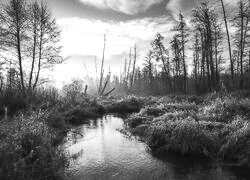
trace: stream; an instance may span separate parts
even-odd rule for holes
[[[183,156],[179,154],[171,153],[160,154],[154,155],[147,146],[146,144],[140,141],[135,137],[130,137],[120,132],[119,129],[121,129],[125,126],[122,118],[117,117],[113,115],[108,115],[96,120],[91,120],[87,123],[74,128],[69,132],[65,138],[65,142],[63,146],[69,154],[71,158],[68,170],[71,174],[70,179],[77,180],[154,180],[177,180],[188,179],[207,180],[214,179],[218,180],[239,179],[248,179],[250,173],[240,168],[234,168],[216,163],[209,162],[205,159]]]

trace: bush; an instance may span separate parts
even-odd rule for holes
[[[20,115],[15,117],[12,121],[4,122],[0,125],[0,132],[5,135],[0,137],[0,179],[18,179],[22,180],[31,179],[59,179],[63,177],[64,168],[68,165],[65,153],[53,146],[53,142],[56,135],[51,130],[46,123],[49,115],[45,112],[41,112],[37,113],[33,112],[28,115]]]
[[[27,104],[26,98],[25,97],[21,92],[17,91],[5,91],[2,93],[0,93],[0,115],[2,115],[4,114],[4,110],[3,107],[8,107],[8,114],[14,115],[12,114],[14,114],[20,110],[22,110],[28,107]]]

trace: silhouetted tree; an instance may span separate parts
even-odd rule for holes
[[[151,43],[153,56],[157,62],[160,61],[161,61],[163,67],[164,73],[164,74],[166,77],[168,83],[169,89],[171,92],[172,90],[172,85],[170,75],[169,59],[168,54],[169,53],[168,51],[163,44],[164,37],[159,33],[157,33],[154,40]]]
[[[176,37],[177,38],[179,38],[181,43],[181,56],[183,68],[183,90],[185,94],[187,91],[187,85],[188,87],[187,80],[187,67],[185,57],[185,45],[187,42],[188,33],[188,29],[182,13],[180,11],[179,16],[179,21],[177,25],[172,30],[177,32]]]

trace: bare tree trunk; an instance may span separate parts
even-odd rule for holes
[[[129,82],[130,70],[132,58],[131,55],[132,57],[131,53],[131,49],[130,47],[129,60],[128,68],[127,77],[127,83],[129,83],[128,80]]]
[[[169,86],[169,90],[172,91],[172,87],[171,80],[169,76],[169,72],[166,66],[166,64],[164,60],[163,54],[161,46],[159,46],[160,51],[161,59],[163,66],[163,68],[167,77],[168,82]]]
[[[18,55],[19,69],[21,81],[22,91],[26,92],[25,91],[24,79],[23,74],[22,60],[21,47],[20,32],[20,30],[18,26],[17,29],[17,35],[16,33],[17,41],[17,47]]]
[[[132,89],[134,81],[135,72],[135,68],[137,57],[137,51],[136,46],[135,44],[134,51],[134,58],[133,67],[131,80],[130,84],[130,88]]]
[[[249,81],[249,90],[250,88],[250,50],[249,52],[249,57],[248,61],[249,59],[248,66],[248,71],[249,77],[248,75]]]
[[[243,5],[241,0],[240,9],[241,20],[240,24],[241,24],[240,32],[241,30],[240,35],[240,87],[242,90],[244,83],[243,67],[243,52],[244,54],[243,49],[243,40],[244,36],[243,38],[244,34],[243,35],[244,31],[243,33],[244,29],[243,31],[244,27],[244,18]]]
[[[97,62],[96,55],[95,57],[95,66],[96,74],[98,74]],[[96,81],[97,94],[98,93],[98,89],[99,91],[98,86],[98,79],[97,76],[95,81]]]
[[[110,91],[103,95],[106,96],[107,96],[112,93],[115,89],[116,88],[111,89]]]
[[[35,28],[37,28],[34,24],[33,37],[33,45],[32,58],[32,62],[30,74],[29,83],[29,90],[31,90],[32,82],[34,67],[36,55],[36,51],[37,35],[37,29]],[[34,23],[36,23],[35,21]]]
[[[108,83],[110,79],[109,78],[105,81],[104,86],[101,91],[100,94],[101,97],[104,93]]]
[[[181,32],[182,42],[181,40],[182,46],[182,52],[183,58],[182,56],[183,61],[183,65],[184,77],[183,76],[184,84],[184,92],[186,95],[187,91],[187,72],[186,68],[185,53],[185,43],[184,34],[184,30],[182,26]]]
[[[227,36],[229,51],[230,62],[231,76],[232,80],[234,80],[234,70],[232,56],[231,48],[230,37],[228,27],[226,14],[224,5],[223,0],[221,0],[222,7],[223,11],[225,26],[226,28]]]
[[[100,78],[99,87],[98,93],[100,94],[102,89],[103,79],[104,70],[103,69],[105,57],[105,53],[106,39],[106,34],[104,34],[104,41],[103,54],[101,68]]]
[[[123,77],[124,75],[123,79],[123,82],[126,87],[127,72],[127,58],[125,58],[124,69]]]
[[[215,38],[214,42],[215,50],[215,70],[216,72],[215,71],[216,77],[216,85],[220,84],[219,83],[219,68],[218,53],[218,36],[217,38],[218,34],[216,28],[215,30],[214,34],[215,32],[215,37],[213,38]]]
[[[85,85],[84,94],[87,95],[88,85]]]
[[[30,74],[29,83],[29,91],[31,89],[32,83],[33,74],[35,61],[36,51],[36,37],[34,37],[33,52],[32,62]]]
[[[210,20],[208,23],[208,41],[209,47],[208,45],[209,49],[209,54],[210,62],[209,60],[210,65],[211,77],[212,89],[214,89],[215,85],[215,73],[214,66],[213,55],[212,46],[213,48],[212,43],[212,34]]]
[[[40,37],[39,50],[38,64],[36,77],[35,82],[33,85],[33,89],[34,89],[38,86],[37,85],[40,75],[41,66],[42,54],[43,40],[43,29],[41,29]]]

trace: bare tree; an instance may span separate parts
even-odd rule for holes
[[[5,36],[3,40],[3,45],[8,48],[4,49],[9,52],[13,57],[17,57],[19,71],[22,90],[25,91],[24,73],[23,70],[23,52],[22,45],[26,42],[27,34],[26,34],[28,22],[27,11],[26,3],[25,0],[10,0],[10,2],[6,4],[3,4],[3,5],[0,10],[0,20],[1,30],[4,32]]]
[[[188,29],[182,13],[180,11],[179,16],[179,21],[177,25],[177,26],[173,27],[175,28],[172,30],[177,32],[176,38],[179,38],[181,43],[181,51],[183,70],[183,90],[185,94],[187,91],[187,85],[188,87],[187,80],[187,67],[185,57],[185,45],[187,41],[188,33]]]
[[[226,13],[223,0],[221,0],[221,2],[223,13],[225,25],[227,34],[227,38],[229,51],[230,63],[231,77],[233,81],[234,78],[234,69],[232,57],[231,45],[230,40],[230,36],[228,26],[227,20]]]
[[[213,24],[216,20],[216,15],[213,9],[210,8],[207,2],[203,2],[200,6],[193,10],[193,22],[199,30],[201,34],[202,46],[203,51],[202,55],[204,60],[205,60],[206,65],[207,81],[207,87],[211,90],[215,89],[216,84],[215,77],[215,71],[213,53]]]
[[[39,28],[38,30],[39,18],[39,9],[40,9],[37,1],[34,2],[34,3],[30,5],[30,15],[29,13],[30,19],[30,24],[32,31],[33,40],[32,55],[32,60],[30,73],[29,78],[29,83],[28,85],[30,91],[32,87],[32,82],[34,69],[36,57],[37,51],[36,53],[37,47],[38,36]]]
[[[137,49],[135,44],[134,49],[134,55],[133,68],[131,78],[130,84],[130,88],[132,89],[134,80],[135,72],[137,57]]]
[[[60,35],[60,31],[47,5],[43,2],[38,3],[37,1],[26,3],[26,0],[11,0],[5,3],[0,9],[0,31],[5,35],[0,37],[3,44],[5,53],[13,64],[13,68],[18,68],[20,80],[21,89],[24,93],[26,89],[35,89],[39,83],[42,83],[41,76],[41,70],[53,67],[56,63],[61,63],[63,59],[60,55],[61,48],[58,44]]]
[[[152,48],[153,56],[157,62],[160,61],[162,62],[163,69],[164,71],[168,82],[169,90],[172,91],[172,85],[170,76],[169,67],[168,56],[167,58],[168,51],[163,44],[164,37],[159,33],[157,33],[155,38],[151,43]]]
[[[106,41],[106,34],[104,34],[104,40],[103,53],[102,62],[101,66],[100,79],[99,85],[98,94],[100,94],[102,90],[103,81],[104,71],[104,67],[105,55]]]
[[[234,24],[235,26],[238,30],[236,34],[236,43],[238,47],[239,58],[238,63],[237,63],[240,70],[240,88],[243,88],[244,84],[244,64],[243,60],[244,54],[244,49],[246,42],[246,37],[245,39],[248,29],[248,18],[249,5],[241,0],[239,3],[239,11],[234,19]]]
[[[172,65],[173,67],[174,85],[174,88],[175,92],[178,91],[185,92],[184,88],[185,84],[185,78],[182,78],[185,76],[184,67],[182,56],[181,51],[182,53],[182,44],[177,35],[174,35],[174,36],[171,42],[170,42],[173,55]]]
[[[37,87],[40,77],[41,72],[43,69],[47,69],[52,67],[56,64],[62,63],[63,59],[60,55],[61,47],[58,42],[59,42],[60,38],[60,30],[56,23],[56,21],[53,17],[47,5],[42,1],[39,6],[39,20],[38,27],[39,31],[37,35],[38,35],[38,39],[37,48],[38,49],[37,56],[37,68],[35,74],[35,79],[33,85],[33,90]]]
[[[144,64],[146,69],[147,69],[149,77],[150,82],[149,82],[151,90],[152,90],[153,86],[153,64],[154,66],[152,59],[152,52],[150,49],[145,59],[145,64]]]

